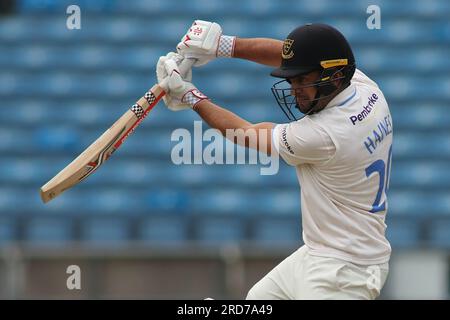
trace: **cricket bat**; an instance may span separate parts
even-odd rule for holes
[[[106,131],[74,160],[49,181],[41,187],[41,197],[44,203],[48,202],[85,179],[98,169],[122,144],[128,137],[144,119],[165,94],[164,90],[157,84],[150,89]],[[185,74],[195,61],[195,59],[185,59],[179,66],[180,73]]]
[[[153,108],[165,94],[163,89],[156,84],[127,111],[108,129],[82,153],[41,188],[41,197],[44,203],[46,203],[53,199],[68,189],[79,183],[85,179],[98,169],[122,144],[126,139],[144,119]]]

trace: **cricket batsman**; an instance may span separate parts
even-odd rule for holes
[[[246,299],[374,299],[378,297],[387,277],[391,248],[385,236],[385,219],[388,207],[387,198],[392,157],[393,125],[388,105],[382,92],[377,84],[356,68],[353,52],[345,37],[333,27],[323,24],[307,24],[294,29],[284,41],[265,38],[246,39],[224,35],[219,24],[196,19],[177,46],[178,53],[171,53],[159,59],[157,67],[158,82],[167,93],[164,101],[170,110],[193,109],[207,123],[225,135],[226,130],[238,130],[244,134],[254,131],[257,142],[253,145],[258,151],[281,156],[286,163],[294,167],[301,187],[301,205],[304,245],[278,265],[250,289]],[[274,67],[270,75],[280,79],[271,88],[276,101],[290,121],[280,124],[266,122],[254,124],[215,104],[192,83],[192,73],[180,74],[179,65],[191,58],[196,60],[194,66],[201,66],[218,57],[239,58]],[[249,139],[244,139],[246,146],[251,147]]]

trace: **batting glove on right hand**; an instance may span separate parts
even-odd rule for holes
[[[173,98],[169,93],[170,90],[169,85],[169,81],[170,77],[165,65],[166,61],[170,60],[174,61],[176,65],[180,65],[184,58],[180,55],[173,52],[169,52],[166,56],[161,56],[158,61],[156,68],[156,72],[158,83],[160,86],[167,94],[163,96],[163,100],[165,104],[169,109],[173,111],[177,111],[185,109],[190,108],[190,106],[182,103],[180,99]],[[190,66],[183,75],[184,79],[190,82],[192,79],[192,70]]]
[[[170,53],[166,56],[160,57],[157,66],[157,75],[158,83],[166,93],[164,101],[168,108],[173,111],[178,111],[193,108],[196,104],[202,100],[207,99],[207,97],[203,94],[191,83],[192,75],[191,67],[194,62],[193,60],[184,58],[176,53]]]
[[[232,57],[235,43],[235,37],[222,35],[222,29],[220,25],[216,23],[200,20],[195,20],[191,27],[188,30],[186,34],[182,37],[181,41],[177,46],[177,52],[187,58],[193,58],[198,59],[193,66],[201,66],[218,57]]]

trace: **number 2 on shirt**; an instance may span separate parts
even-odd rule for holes
[[[389,179],[391,166],[392,150],[392,144],[389,150],[387,162],[387,168],[386,163],[382,160],[377,160],[370,165],[370,166],[365,169],[366,175],[368,178],[374,173],[378,173],[380,178],[379,181],[379,186],[374,203],[372,205],[371,213],[374,213],[385,210],[385,202],[380,204],[381,196],[384,191],[385,195],[389,188]]]

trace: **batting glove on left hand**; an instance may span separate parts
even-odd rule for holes
[[[212,22],[200,20],[195,20],[191,26],[178,44],[177,49],[178,53],[187,58],[195,58],[196,60],[194,66],[201,66],[218,57],[232,57],[234,49],[235,41],[236,37],[223,35],[221,26],[219,24]]]

